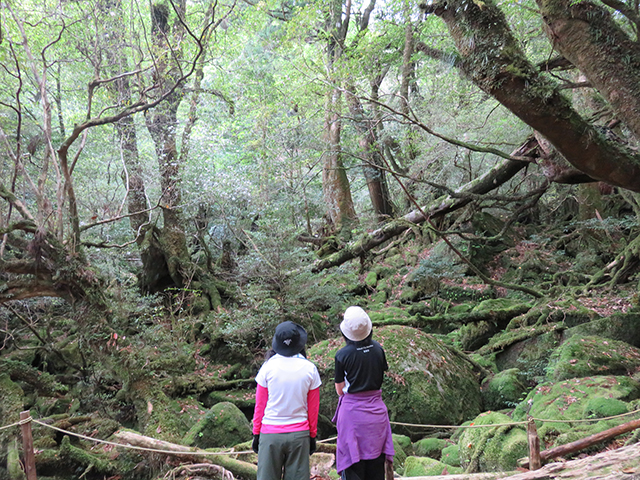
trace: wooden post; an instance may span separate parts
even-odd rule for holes
[[[21,430],[23,442],[24,460],[24,466],[27,480],[37,480],[35,464],[35,458],[33,444],[32,430],[30,421],[21,424]],[[20,419],[23,420],[30,418],[30,411],[24,411],[20,413]]]
[[[540,454],[541,461],[559,457],[577,452],[601,442],[609,440],[615,437],[634,430],[640,427],[640,418],[626,423],[570,443],[542,451]],[[521,467],[526,468],[530,465],[526,457],[517,462]]]
[[[529,416],[528,419],[527,430],[529,449],[529,466],[530,470],[536,470],[541,468],[540,445],[540,441],[537,433],[537,429],[533,417]]]

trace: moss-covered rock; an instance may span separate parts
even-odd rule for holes
[[[394,445],[398,445],[402,449],[406,456],[413,455],[413,448],[411,440],[408,436],[404,435],[396,434],[392,434]]]
[[[392,421],[408,423],[431,424],[459,424],[466,419],[474,417],[480,412],[481,397],[478,381],[470,363],[464,360],[441,341],[417,329],[401,326],[374,328],[374,339],[381,343],[386,352],[390,369],[385,375],[382,390]],[[320,411],[325,420],[332,418],[337,404],[337,396],[334,389],[334,353],[345,344],[339,339],[330,339],[312,346],[308,351],[310,360],[318,366],[323,381]],[[408,433],[400,427],[394,426],[395,433]]]
[[[393,461],[394,467],[394,471],[401,475],[403,474],[404,470],[404,463],[407,457],[407,455],[404,451],[402,446],[398,440],[398,436],[393,437],[394,452],[395,452]]]
[[[440,460],[442,463],[456,467],[461,467],[460,454],[460,448],[458,444],[454,444],[446,447],[442,450]]]
[[[459,441],[461,465],[469,472],[479,471],[484,472],[514,470],[517,466],[517,460],[527,455],[528,451],[528,441],[525,429],[511,424],[514,422],[506,415],[496,412],[485,412],[476,417],[473,422],[474,427],[486,425],[486,428],[467,428],[462,434]],[[488,425],[496,425],[496,427],[488,427]]]
[[[449,445],[449,444],[446,440],[437,438],[424,438],[419,440],[413,444],[413,451],[416,456],[433,458],[437,460],[441,458],[441,454],[443,449]]]
[[[577,378],[595,375],[628,375],[640,369],[640,349],[621,341],[592,336],[582,337],[574,334],[555,351],[550,360],[547,377],[551,381],[555,382],[571,378]]]
[[[251,437],[251,428],[249,422],[241,411],[233,404],[229,402],[223,402],[213,406],[197,424],[193,426],[184,438],[182,444],[204,448],[230,447],[245,441]]]
[[[567,339],[573,336],[596,336],[623,341],[640,349],[640,312],[634,312],[632,313],[618,313],[605,318],[595,319],[589,322],[568,329],[563,332],[563,339]]]
[[[137,430],[146,435],[172,442],[179,442],[200,418],[204,413],[202,406],[197,400],[188,398],[178,400],[168,397],[157,382],[150,378],[144,378],[130,384],[127,394],[131,399],[136,411],[136,418],[138,422]]]
[[[528,388],[519,369],[513,368],[498,373],[492,377],[485,379],[482,385],[482,392],[485,410],[499,410],[505,408],[513,408],[522,400],[524,395]]]
[[[404,477],[415,477],[441,475],[458,474],[463,472],[463,469],[442,463],[435,459],[427,457],[422,457],[410,456],[405,460]]]
[[[526,381],[532,384],[542,383],[545,379],[546,371],[551,355],[560,344],[562,340],[562,335],[560,331],[552,330],[552,331],[511,343],[502,351],[496,352],[495,357],[496,367],[501,371],[514,368],[518,368]],[[531,327],[522,330],[523,335],[527,335],[523,330],[531,330]]]
[[[598,421],[598,419],[620,414],[631,409],[630,401],[640,398],[640,383],[628,377],[622,376],[596,376],[592,377],[577,378],[555,383],[543,383],[532,390],[524,401],[517,406],[513,414],[513,420],[525,420],[527,412],[536,419],[552,421],[538,424],[538,435],[548,447],[559,445],[567,442],[568,435],[575,439],[587,436],[628,421],[625,417]],[[595,422],[584,422],[591,419]]]

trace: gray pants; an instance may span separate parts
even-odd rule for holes
[[[309,461],[309,451],[310,445],[309,430],[295,432],[272,434],[260,434],[259,446],[257,480],[309,480],[310,476]]]

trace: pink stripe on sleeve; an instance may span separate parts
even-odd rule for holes
[[[319,410],[319,388],[309,391],[307,395],[308,413],[309,427],[310,437],[315,438],[317,435],[317,430]]]
[[[267,403],[268,399],[268,389],[258,384],[256,392],[256,402],[254,410],[253,425],[253,434],[256,435],[260,433],[262,428],[262,421]]]

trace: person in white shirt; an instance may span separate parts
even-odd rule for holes
[[[252,448],[258,455],[258,465],[257,480],[308,480],[310,476],[309,467],[309,455],[315,452],[319,406],[319,389],[321,382],[317,368],[313,363],[306,359],[303,353],[307,338],[307,334],[303,327],[290,321],[277,325],[271,346],[276,353],[263,364],[256,377],[257,388],[253,424],[253,436]]]

